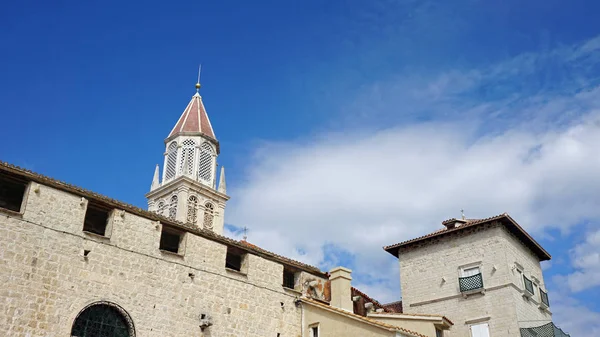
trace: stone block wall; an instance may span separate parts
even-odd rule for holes
[[[541,326],[551,321],[552,317],[550,308],[546,308],[540,307],[540,289],[547,292],[544,281],[543,274],[538,258],[520,241],[513,235],[505,230],[507,264],[510,268],[511,282],[516,290],[513,294],[514,300],[516,306],[518,325],[522,328]],[[523,297],[525,290],[523,276],[524,275],[534,282],[534,294],[531,298]]]
[[[248,273],[243,274],[225,269],[226,245],[191,233],[186,233],[185,252],[182,256],[158,250],[162,224],[129,212],[119,211],[111,213],[109,238],[82,232],[83,223],[88,201],[78,196],[47,186],[40,185],[36,192],[30,187],[26,194],[21,216],[0,212],[0,328],[6,336],[55,337],[69,335],[74,320],[84,306],[97,301],[109,301],[119,305],[131,316],[138,336],[275,336],[279,333],[281,337],[301,335],[301,311],[294,304],[297,293],[282,289],[283,264],[252,254],[248,255]],[[202,313],[212,316],[214,325],[201,332],[198,316]],[[90,252],[84,258],[84,250]]]

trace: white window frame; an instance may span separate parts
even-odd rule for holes
[[[483,268],[482,263],[481,261],[476,261],[478,262],[475,262],[459,266],[458,269],[458,276],[461,277],[466,277],[464,271],[467,270],[477,268],[479,268],[479,273],[483,275],[482,266]]]

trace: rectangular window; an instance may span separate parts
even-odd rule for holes
[[[524,283],[525,287],[525,290],[531,294],[531,295],[535,295],[534,290],[533,282],[528,278],[524,275],[523,276]]]
[[[489,324],[487,323],[483,323],[481,324],[473,325],[470,327],[471,333],[471,337],[490,337],[489,330]]]
[[[181,231],[171,228],[163,227],[161,234],[160,243],[160,247],[159,245],[160,250],[166,251],[182,255],[183,254],[182,243],[185,233]]]
[[[460,273],[461,277],[459,277],[459,285],[461,293],[470,293],[475,291],[479,291],[484,288],[482,274],[479,266],[471,266],[462,268],[461,267]]]
[[[110,210],[106,208],[96,204],[89,202],[87,208],[84,220],[84,224],[83,229],[84,231],[104,236],[106,235],[106,231]]]
[[[283,277],[283,287],[291,289],[294,289],[295,287],[296,271],[286,266],[284,266]]]
[[[479,266],[475,266],[477,267],[471,267],[463,269],[462,273],[463,277],[467,277],[472,276],[479,274],[480,274],[480,270]]]
[[[239,271],[243,273],[248,273],[245,267],[247,254],[239,248],[233,247],[228,247],[226,256],[225,267],[229,269]]]
[[[319,337],[319,325],[310,327],[310,337]]]
[[[443,337],[443,331],[440,329],[436,328],[436,337]]]
[[[18,177],[7,174],[3,172],[0,176],[0,208],[15,212],[21,212],[21,207],[25,193],[26,189],[28,183],[24,180]]]

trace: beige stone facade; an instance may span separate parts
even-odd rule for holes
[[[0,330],[7,336],[69,336],[74,319],[85,306],[98,301],[112,302],[123,308],[132,319],[137,336],[278,336],[301,336],[301,311],[295,304],[296,298],[309,291],[322,297],[318,284],[322,288],[326,279],[323,273],[296,263],[289,263],[274,256],[261,256],[248,247],[246,273],[225,269],[227,242],[222,236],[211,240],[210,233],[205,236],[177,227],[184,232],[184,250],[177,254],[159,250],[162,227],[177,224],[152,219],[116,208],[111,213],[106,235],[102,236],[82,231],[84,220],[90,199],[52,187],[32,182],[26,192],[20,213],[0,210],[0,280],[3,286],[0,290]],[[286,290],[282,285],[283,266],[293,267],[300,274],[298,279],[307,281],[297,286],[297,291]],[[211,317],[213,325],[201,332],[199,317],[202,313]],[[308,281],[315,281],[317,287],[309,289]]]
[[[496,337],[507,336],[519,336],[521,327],[538,326],[551,321],[551,312],[540,304],[540,289],[546,291],[540,264],[540,258],[501,223],[493,222],[451,233],[442,237],[434,237],[407,247],[400,247],[398,253],[404,313],[417,313],[443,314],[453,321],[454,325],[445,336],[470,336],[470,326],[487,323],[490,336]],[[483,288],[464,292],[459,283],[464,271],[477,267],[483,280]],[[523,273],[529,279],[536,280],[537,286],[532,297],[524,296]]]

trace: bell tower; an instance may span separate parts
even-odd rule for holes
[[[210,230],[222,235],[224,223],[224,213],[227,199],[224,167],[221,167],[218,186],[217,182],[217,158],[220,152],[220,148],[199,92],[200,84],[198,79],[195,93],[168,136],[165,140],[164,162],[161,181],[159,165],[156,166],[150,192],[146,194],[149,210],[178,221],[191,224],[200,228]]]

